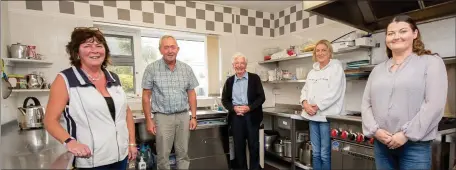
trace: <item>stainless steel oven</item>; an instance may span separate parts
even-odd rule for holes
[[[342,169],[347,170],[358,169],[362,170],[375,169],[374,151],[373,147],[364,145],[360,145],[355,143],[338,140],[331,140],[331,163],[332,169]]]

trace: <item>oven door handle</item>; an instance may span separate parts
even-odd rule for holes
[[[345,152],[349,155],[360,158],[367,159],[374,161],[376,159],[372,156],[368,155],[355,152],[345,150],[344,152]]]

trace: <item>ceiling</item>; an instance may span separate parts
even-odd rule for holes
[[[258,10],[264,12],[269,12],[273,13],[278,12],[284,9],[297,4],[302,3],[302,1],[294,0],[296,1],[255,1],[246,0],[242,1],[222,1],[218,0],[220,1],[204,1],[202,2],[217,4],[234,7],[242,8],[247,9]]]

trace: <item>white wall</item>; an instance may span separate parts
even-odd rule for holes
[[[10,40],[4,44],[10,44],[18,42],[29,45],[37,45],[37,53],[43,54],[45,58],[43,59],[54,62],[48,67],[42,67],[36,64],[32,65],[22,65],[8,66],[7,74],[28,74],[34,71],[43,72],[47,82],[52,82],[55,78],[58,72],[70,66],[68,56],[65,50],[65,46],[70,39],[71,32],[73,31],[74,27],[81,26],[92,26],[92,21],[71,16],[59,15],[52,15],[38,12],[28,11],[10,11],[8,15],[10,23],[6,25],[1,25],[9,28],[9,32]],[[22,104],[25,98],[31,96],[37,97],[40,101],[41,105],[46,106],[49,93],[47,92],[39,92],[35,93],[14,93],[7,99],[2,99],[1,114],[2,112],[2,124],[15,119],[18,112],[17,107],[22,107]]]
[[[426,49],[430,49],[432,52],[437,53],[442,57],[452,57],[456,56],[456,16],[451,18],[445,19],[433,22],[424,23],[422,24],[418,24],[418,28],[420,29],[423,43],[424,42]],[[378,42],[380,42],[380,47],[373,50],[373,63],[376,64],[381,62],[387,59],[386,53],[386,49],[384,41],[385,41],[385,32],[380,32],[373,35]]]
[[[456,34],[456,18],[452,18],[418,25],[422,35],[423,40],[427,49],[429,49],[433,52],[439,53],[443,57],[451,57],[456,56]],[[351,31],[358,30],[352,27],[336,22],[331,22],[329,23],[315,28],[307,29],[302,32],[277,37],[272,43],[281,48],[286,48],[292,45],[297,45],[302,43],[309,39],[316,41],[323,39],[327,39],[331,41],[340,36]],[[265,84],[267,91],[272,91],[276,98],[267,98],[268,102],[275,99],[275,103],[295,104],[299,104],[300,90],[302,89],[303,83],[301,84]],[[347,84],[345,98],[345,110],[360,111],[361,101],[366,82],[365,80],[347,80]],[[380,43],[380,47],[372,49],[372,60],[373,64],[377,64],[386,60],[385,43],[384,45],[385,32],[380,32],[373,35],[374,39]],[[288,70],[294,73],[297,66],[311,68],[312,63],[311,58],[281,62],[279,66],[280,68]],[[362,59],[367,56],[367,52],[354,52],[334,57],[343,61],[341,62],[345,62]],[[271,64],[271,65],[262,67],[267,70],[275,68],[275,65]]]
[[[355,30],[360,31],[352,27],[336,22],[331,21],[327,22],[325,18],[325,23],[303,31],[290,34],[286,34],[283,36],[278,37],[271,43],[283,49],[283,48],[287,48],[293,45],[299,45],[304,43],[308,40],[315,42],[321,39],[326,39],[331,41],[345,34]],[[267,103],[299,104],[300,91],[305,83],[291,83],[289,84],[265,84],[265,88],[267,91],[271,91],[272,96],[275,96],[275,102],[273,97],[267,99]],[[360,110],[359,105],[361,98],[363,92],[358,89],[364,89],[365,81],[347,81],[346,97],[345,98],[346,104],[345,106],[347,110]],[[279,68],[287,70],[293,73],[296,73],[296,67],[304,67],[307,69],[311,69],[313,63],[311,57],[302,59],[280,62]],[[367,52],[354,52],[336,56],[335,58],[345,62],[361,59],[367,56]],[[262,69],[266,70],[275,68],[274,64],[264,65]]]
[[[228,71],[232,75],[234,72],[232,68],[232,57],[236,52],[240,52],[245,55],[248,60],[247,71],[249,72],[256,73],[261,67],[256,63],[263,60],[262,49],[268,48],[273,46],[274,42],[273,38],[264,38],[245,35],[236,35],[234,36],[221,36],[219,37],[221,52],[222,71],[221,82],[221,87],[222,89],[227,77]],[[272,98],[272,91],[265,89],[266,100]],[[267,100],[263,106],[273,106],[273,101],[271,100]]]

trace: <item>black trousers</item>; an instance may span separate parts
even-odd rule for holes
[[[259,133],[260,123],[253,123],[250,113],[247,113],[243,116],[238,116],[236,115],[232,117],[231,126],[233,136],[234,144],[235,160],[234,158],[235,165],[232,167],[235,169],[247,169],[246,152],[246,141],[247,139],[247,144],[249,148],[249,156],[250,160],[249,163],[250,167],[248,169],[252,170],[256,170],[260,169],[259,156]]]

